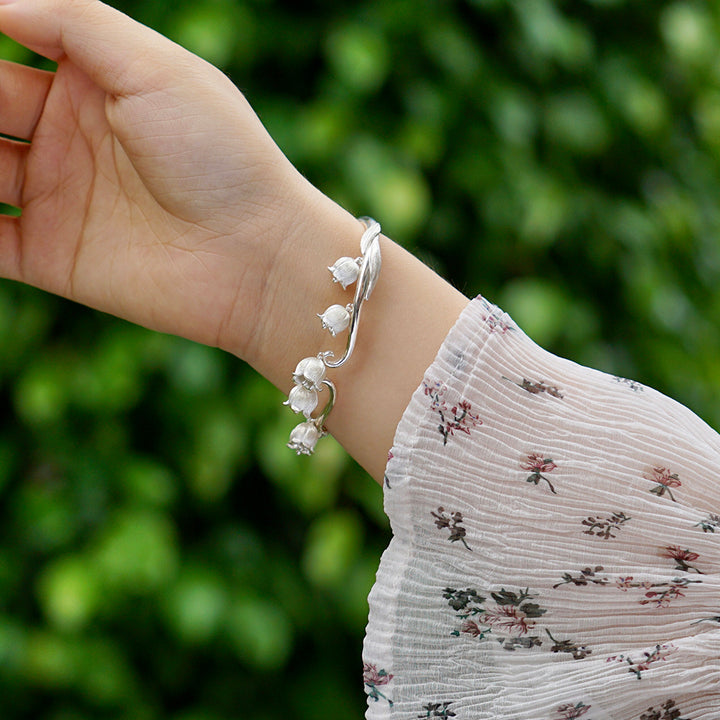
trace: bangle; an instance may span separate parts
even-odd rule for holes
[[[342,257],[327,269],[333,274],[333,281],[341,284],[344,290],[352,283],[356,283],[353,302],[343,306],[338,304],[332,305],[322,314],[318,314],[323,326],[333,336],[348,329],[348,336],[345,351],[340,359],[335,360],[332,351],[321,351],[317,356],[305,358],[299,362],[293,374],[294,386],[285,402],[294,412],[303,414],[307,420],[294,427],[287,446],[298,454],[312,455],[319,439],[327,434],[324,423],[335,403],[337,392],[334,383],[326,378],[326,370],[340,367],[349,360],[355,347],[358,325],[363,302],[368,299],[377,281],[381,266],[381,256],[379,242],[381,227],[373,218],[363,217],[359,220],[367,227],[360,242],[362,256],[356,258]],[[329,391],[329,399],[317,417],[311,417],[319,402],[318,394],[326,387]]]

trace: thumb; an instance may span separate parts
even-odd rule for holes
[[[56,61],[66,57],[91,77],[96,84],[111,95],[126,95],[140,92],[146,88],[149,73],[170,69],[186,55],[182,48],[158,33],[98,0],[0,0],[0,31],[39,54]]]

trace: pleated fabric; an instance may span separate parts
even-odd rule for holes
[[[541,350],[501,311],[479,296],[463,311],[401,419],[387,465],[384,496],[394,536],[383,556],[370,599],[370,614],[363,654],[368,720],[436,718],[486,720],[720,720],[720,436],[684,406],[639,383],[586,368]]]

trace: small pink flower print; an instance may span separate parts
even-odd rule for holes
[[[576,720],[586,714],[590,710],[591,706],[580,702],[574,705],[570,704],[564,704],[558,707],[557,710],[558,716],[552,720]]]
[[[663,608],[668,607],[673,599],[686,596],[681,590],[688,586],[681,584],[672,584],[665,590],[660,592],[651,590],[645,593],[645,599],[641,600],[639,604],[652,604],[657,608]]]
[[[541,480],[545,481],[553,494],[557,494],[554,487],[545,474],[554,471],[557,467],[556,463],[550,458],[538,453],[531,453],[526,456],[526,460],[520,467],[532,473],[526,478],[526,482],[538,485]]]
[[[535,626],[535,623],[527,618],[523,613],[518,611],[516,607],[505,605],[484,614],[480,620],[487,625],[512,634],[524,635]]]
[[[694,566],[689,564],[700,558],[699,554],[677,546],[666,546],[660,556],[675,560],[677,569],[687,572],[694,571],[700,574],[704,574]]]
[[[430,408],[440,416],[440,422],[438,429],[443,437],[443,445],[447,444],[448,437],[453,435],[457,431],[470,435],[471,429],[483,424],[478,415],[473,413],[471,404],[465,398],[449,409],[445,397],[448,387],[438,382],[431,384],[424,382],[424,392],[431,400]]]
[[[393,676],[392,674],[388,674],[385,670],[378,670],[376,665],[368,663],[363,663],[363,679],[365,684],[379,686],[386,685],[392,680]]]
[[[465,620],[461,626],[460,632],[464,633],[476,638],[484,638],[488,628],[481,628],[475,621],[471,620]]]
[[[386,685],[392,680],[394,676],[388,673],[383,669],[378,670],[376,665],[368,663],[363,663],[363,679],[368,697],[377,702],[381,697],[386,700],[392,708],[393,702],[384,695],[378,688]]]
[[[451,635],[458,637],[463,634],[482,640],[490,635],[494,636],[505,650],[513,651],[519,648],[529,649],[542,646],[542,640],[537,636],[526,635],[535,625],[534,620],[542,617],[547,612],[533,601],[535,597],[528,588],[516,592],[503,588],[498,591],[491,592],[492,603],[491,607],[484,607],[484,603],[491,602],[487,597],[478,595],[474,589],[461,590],[446,588],[442,594],[462,622],[459,629],[453,630]]]
[[[629,589],[637,586],[633,582],[633,576],[629,576],[625,577],[620,577],[616,582],[616,587],[621,590],[625,592]]]
[[[642,680],[642,673],[648,670],[656,663],[665,661],[677,648],[671,643],[660,645],[656,645],[653,651],[643,653],[644,657],[640,660],[632,660],[629,656],[623,655],[607,657],[606,662],[625,662],[628,666],[628,672],[635,674],[638,680]]]
[[[665,608],[669,606],[672,601],[678,598],[685,597],[684,590],[692,583],[702,583],[702,580],[692,580],[685,578],[677,578],[668,583],[653,583],[649,581],[635,581],[631,575],[627,577],[620,577],[616,582],[616,587],[624,592],[630,589],[640,589],[646,591],[643,596],[638,602],[642,605],[651,605],[656,608]]]
[[[664,467],[653,467],[651,480],[656,483],[655,487],[651,488],[650,492],[660,497],[667,493],[672,501],[676,501],[670,489],[680,487],[682,484],[677,473],[673,473],[668,469]]]
[[[498,308],[493,306],[482,297],[484,313],[482,320],[488,327],[490,333],[497,332],[504,334],[515,329],[508,320],[506,315]]]

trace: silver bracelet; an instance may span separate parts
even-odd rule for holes
[[[379,239],[381,225],[369,217],[358,218],[367,227],[360,242],[362,256],[357,258],[343,257],[337,260],[333,266],[327,267],[333,276],[333,281],[342,285],[343,289],[356,282],[354,301],[346,306],[336,304],[330,306],[323,314],[318,314],[323,326],[332,336],[349,329],[346,348],[341,358],[334,361],[332,351],[322,351],[317,356],[304,358],[297,366],[293,374],[294,386],[285,402],[294,412],[303,414],[307,420],[294,427],[290,435],[288,446],[298,454],[312,455],[319,439],[327,434],[324,423],[335,403],[337,392],[334,383],[326,378],[326,370],[341,367],[350,357],[355,347],[358,325],[363,302],[368,299],[377,281],[381,267],[381,257]],[[318,394],[326,387],[329,391],[329,399],[317,417],[311,417],[319,402]]]

